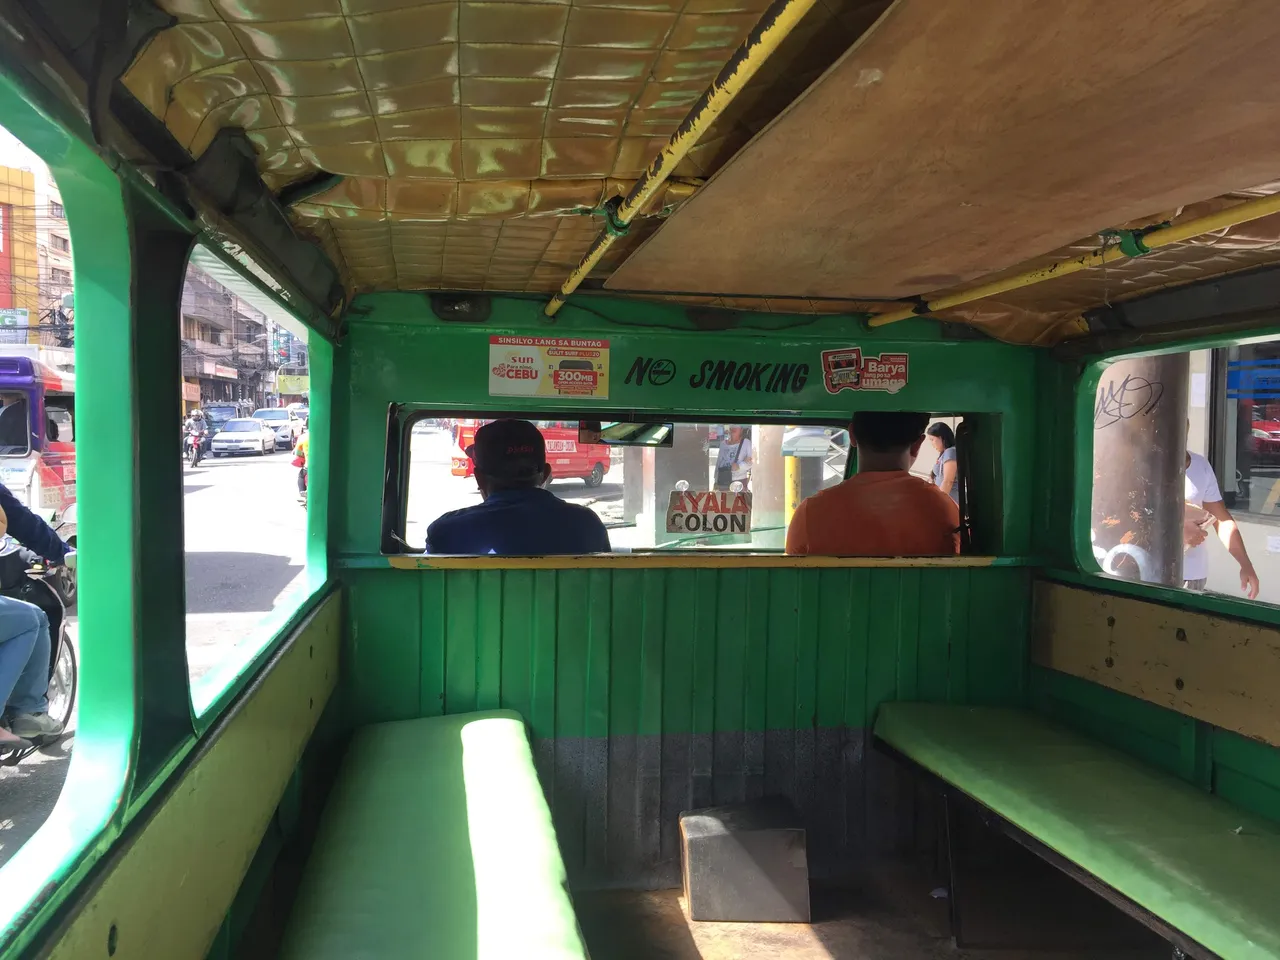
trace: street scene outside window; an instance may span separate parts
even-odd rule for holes
[[[287,607],[291,594],[303,587],[306,520],[304,470],[295,464],[299,444],[306,435],[309,387],[306,375],[280,375],[305,363],[305,328],[286,317],[199,247],[189,265],[182,300],[182,396],[188,665],[196,708],[223,685],[210,677],[234,671],[274,629],[271,612]]]
[[[604,523],[613,553],[637,550],[742,550],[783,552],[788,521],[803,498],[841,482],[847,472],[849,433],[844,426],[729,423],[611,424],[598,421],[532,419],[543,438],[551,473],[545,489],[563,500],[589,508]],[[475,463],[468,451],[485,419],[420,416],[411,423],[403,540],[414,550],[428,549],[427,530],[442,515],[483,502],[475,478]],[[931,482],[946,448],[929,439],[912,467],[913,473]],[[632,440],[623,446],[604,443],[613,436]],[[953,430],[959,419],[935,420]]]
[[[79,650],[75,565],[76,505],[74,307],[71,252],[60,194],[47,168],[17,140],[0,127],[0,485],[0,675],[5,678],[0,733],[0,863],[6,862],[47,817],[60,793],[75,740]],[[22,738],[30,747],[16,746],[12,738]]]
[[[190,260],[179,313],[181,385],[173,401],[183,432],[184,530],[188,662],[194,710],[201,713],[277,627],[273,619],[292,611],[291,598],[304,588],[306,510],[305,469],[299,467],[298,448],[306,449],[309,390],[305,328],[209,253],[198,247]],[[80,633],[74,565],[63,554],[76,545],[76,394],[74,265],[58,186],[38,158],[0,127],[0,482],[12,499],[5,502],[7,533],[0,520],[0,598],[27,601],[44,612],[49,639],[36,636],[31,647],[49,658],[48,682],[38,690],[19,684],[9,696],[0,725],[0,865],[9,859],[46,819],[59,795],[76,742]],[[60,732],[38,737],[22,726],[26,710],[49,717]],[[9,751],[2,739],[11,733],[30,737],[31,750]],[[0,652],[16,650],[9,635],[0,606]],[[33,528],[22,511],[29,511],[41,526]]]
[[[1118,361],[1104,370],[1095,399],[1093,425],[1094,457],[1090,552],[1102,573],[1123,578],[1179,587],[1188,590],[1280,605],[1280,339],[1262,342]]]

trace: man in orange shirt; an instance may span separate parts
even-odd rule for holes
[[[956,503],[937,486],[908,472],[925,439],[927,413],[860,411],[853,416],[850,441],[857,447],[858,471],[854,476],[801,502],[787,531],[786,552],[792,555],[870,556],[924,556],[957,554],[959,549],[959,515]]]

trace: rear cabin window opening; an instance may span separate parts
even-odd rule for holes
[[[788,424],[737,422],[674,422],[670,446],[614,446],[582,441],[577,420],[530,419],[542,433],[552,474],[547,489],[561,499],[588,507],[604,522],[613,552],[661,550],[745,550],[781,553],[784,549],[791,504],[844,480],[849,461],[848,426],[830,423]],[[427,549],[427,529],[440,515],[482,503],[467,448],[486,419],[423,416],[411,419],[405,453],[402,538],[413,552]],[[928,436],[910,472],[933,483],[942,449]],[[946,426],[948,443],[961,419],[952,417],[933,420]]]

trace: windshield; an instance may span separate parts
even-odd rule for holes
[[[254,419],[276,421],[288,421],[290,418],[289,412],[284,409],[265,409],[254,412]]]
[[[229,420],[235,416],[236,411],[234,407],[226,406],[210,406],[205,408],[205,416],[210,420],[219,422]]]
[[[25,456],[30,450],[29,411],[28,402],[25,394],[18,391],[2,391],[0,398],[0,457]]]
[[[238,420],[231,420],[226,423],[223,428],[223,432],[232,433],[252,433],[261,431],[261,427],[256,421],[248,419],[240,419]]]

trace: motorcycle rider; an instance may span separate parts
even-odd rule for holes
[[[302,431],[294,450],[294,464],[300,469],[297,476],[298,494],[298,501],[305,503],[307,484],[307,459],[309,451],[309,432],[308,428],[309,418],[303,420]]]
[[[198,438],[199,448],[192,451],[192,464],[193,466],[204,452],[203,447],[208,441],[208,424],[201,409],[192,410],[184,425],[184,440],[194,435]]]
[[[47,738],[62,734],[62,725],[49,717],[47,696],[51,650],[50,624],[47,615],[36,605],[0,595],[0,702],[5,705],[6,722],[0,725],[0,755],[24,747],[31,738]],[[0,483],[0,537],[6,532],[24,546],[43,557],[54,566],[63,564],[74,552],[43,519],[26,508],[4,485]]]

